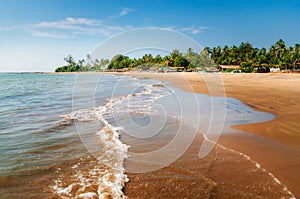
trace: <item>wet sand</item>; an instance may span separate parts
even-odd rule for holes
[[[275,115],[276,119],[268,122],[256,124],[238,125],[233,126],[237,129],[261,135],[300,149],[300,123],[298,122],[300,118],[299,109],[300,111],[300,74],[220,74],[225,86],[226,96],[236,98],[240,100],[244,103],[250,106],[256,110],[271,113]],[[195,73],[169,73],[165,74],[157,73],[137,73],[132,76],[140,76],[159,79],[167,81],[180,88],[187,91],[206,94],[209,94],[205,81],[202,75]],[[185,80],[190,84],[185,86]]]
[[[273,173],[296,197],[300,197],[300,150],[300,116],[299,112],[300,108],[300,74],[220,74],[226,90],[226,96],[236,98],[258,111],[262,111],[274,114],[276,118],[271,121],[261,123],[237,125],[233,126],[236,130],[245,131],[245,133],[238,132],[234,130],[224,133],[218,142],[227,147],[249,155],[251,159],[258,163],[269,172]],[[204,159],[195,161],[190,157],[198,154],[191,149],[187,151],[180,159],[168,167],[152,173],[144,174],[128,174],[130,180],[125,189],[128,196],[134,198],[141,198],[136,191],[141,189],[144,196],[151,193],[151,189],[147,189],[147,180],[160,181],[161,176],[166,176],[174,166],[185,171],[190,171],[189,167],[193,167],[192,172],[200,173],[207,177],[213,181],[205,185],[202,177],[198,186],[193,187],[191,183],[195,183],[195,181],[184,182],[173,178],[176,174],[166,180],[171,184],[165,184],[164,188],[166,196],[173,192],[176,198],[176,189],[180,190],[177,186],[182,183],[184,194],[179,196],[190,198],[198,195],[194,194],[203,194],[201,198],[215,198],[230,197],[249,198],[260,196],[268,197],[272,198],[280,196],[280,193],[275,194],[276,187],[271,187],[272,191],[268,194],[263,187],[259,185],[254,189],[258,191],[251,191],[246,185],[256,181],[251,177],[258,177],[263,185],[264,174],[242,172],[239,168],[247,167],[251,167],[251,163],[243,161],[242,157],[228,158],[232,161],[222,162],[224,158],[234,156],[234,153],[226,154],[225,150],[219,150],[217,146],[212,153]],[[184,90],[197,93],[210,94],[203,76],[197,73],[169,73],[165,74],[157,73],[126,73],[131,76],[153,78],[170,82],[172,86],[176,86]],[[205,164],[206,158],[210,158],[215,154],[222,154],[213,168],[216,169],[208,174],[202,171],[201,164]],[[209,192],[191,194],[200,187],[200,190],[211,190]],[[209,79],[205,78],[211,85],[215,84],[213,78]],[[199,144],[195,144],[190,147],[199,149]],[[230,170],[230,172],[224,172],[224,170]],[[239,179],[232,183],[233,179]],[[137,193],[131,193],[133,189]],[[235,190],[234,193],[229,190]]]
[[[292,196],[285,189],[283,185],[277,183],[271,175],[266,171],[260,168],[251,160],[235,151],[216,145],[214,148],[205,158],[201,159],[198,157],[199,147],[202,143],[203,139],[200,134],[194,141],[189,149],[176,161],[170,165],[159,170],[151,172],[133,174],[128,172],[129,181],[126,185],[124,190],[127,198],[217,198],[289,198]],[[144,148],[148,148],[147,144]]]

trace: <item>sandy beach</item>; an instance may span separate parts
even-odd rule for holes
[[[275,119],[271,121],[253,124],[234,125],[233,128],[240,131],[244,131],[246,133],[237,133],[233,130],[232,134],[228,133],[221,136],[218,142],[225,146],[236,150],[250,156],[254,160],[262,165],[267,171],[271,172],[294,193],[296,197],[300,197],[300,191],[298,187],[300,186],[300,160],[299,156],[300,148],[300,125],[299,121],[300,117],[299,113],[300,107],[300,74],[269,74],[219,74],[223,81],[226,92],[226,96],[235,98],[250,106],[256,110],[274,114]],[[175,86],[187,91],[206,94],[210,94],[206,85],[207,81],[212,81],[209,85],[213,85],[213,79],[204,81],[204,74],[194,73],[169,73],[165,74],[157,73],[126,73],[132,76],[153,78],[170,82],[172,86]],[[128,177],[137,178],[136,174]],[[130,197],[130,182],[128,188]],[[189,164],[194,164],[191,160]]]
[[[218,74],[188,73],[184,72],[178,73],[127,72],[129,73],[108,73],[113,74],[132,76],[143,79],[156,79],[164,81],[163,85],[177,87],[188,92],[218,96],[220,81],[215,81],[217,77],[225,87],[225,97],[237,99],[255,110],[273,114],[275,119],[269,121],[251,124],[235,124],[229,128],[224,129],[218,141],[219,144],[205,157],[199,160],[198,153],[204,136],[200,133],[185,153],[176,161],[162,169],[146,173],[127,173],[129,181],[124,188],[124,194],[130,198],[260,198],[285,198],[300,197],[300,145],[299,118],[300,103],[298,100],[300,96],[300,74],[232,74],[226,73]],[[126,135],[121,135],[122,142],[132,146],[129,150],[151,150],[156,147],[161,147],[156,140],[150,140],[149,144],[138,141],[130,143]],[[167,136],[160,139],[162,146],[168,143]],[[132,166],[129,161],[125,162],[125,168]]]
[[[225,86],[226,96],[236,98],[255,109],[256,110],[271,113],[275,115],[276,119],[268,122],[256,124],[244,125],[239,125],[233,126],[237,129],[261,135],[300,149],[300,123],[298,122],[300,118],[299,112],[300,104],[299,100],[300,96],[300,74],[220,74]],[[165,74],[157,73],[139,73],[132,76],[141,76],[159,79],[170,82],[175,86],[187,91],[206,94],[210,94],[207,88],[203,75],[196,73],[169,73]],[[190,85],[185,85],[186,80]]]

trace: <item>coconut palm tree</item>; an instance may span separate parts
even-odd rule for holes
[[[219,57],[220,59],[221,53],[221,47],[219,46],[215,47],[214,48],[213,46],[212,51],[211,57],[213,61],[217,64],[219,64],[218,61]]]

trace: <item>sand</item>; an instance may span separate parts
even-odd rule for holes
[[[298,198],[300,197],[300,103],[300,74],[270,74],[218,74],[222,79],[226,92],[226,96],[236,98],[256,110],[274,114],[275,119],[267,122],[252,124],[234,125],[232,131],[223,133],[218,142],[226,147],[244,153],[276,177]],[[267,192],[269,184],[270,179],[255,168],[251,169],[249,162],[239,159],[235,154],[217,148],[204,159],[200,160],[196,156],[201,142],[194,145],[177,161],[170,166],[152,173],[138,174],[127,174],[130,180],[125,187],[126,194],[131,198],[153,197],[158,198],[166,196],[193,198],[197,197],[204,198],[253,198],[245,194],[254,194],[253,197],[260,197],[278,198],[281,193],[275,193],[282,188],[271,185],[271,192]],[[216,92],[208,92],[207,84],[214,88],[214,78],[210,78],[210,74],[192,73],[151,73],[131,72],[117,74],[146,78],[152,78],[166,81],[170,84],[186,91],[212,95],[216,95]],[[192,180],[184,181],[178,173],[183,172],[189,172]],[[265,185],[258,184],[255,190],[251,190],[246,184],[252,184],[257,182]],[[243,168],[249,168],[254,172],[249,175]],[[201,165],[209,164],[209,172]],[[234,178],[238,181],[231,182]],[[188,177],[189,174],[182,174]],[[218,158],[214,159],[217,154]]]
[[[235,125],[234,128],[245,131],[261,135],[278,141],[293,147],[300,149],[300,100],[300,74],[273,74],[219,74],[223,81],[226,92],[226,96],[236,98],[255,109],[256,110],[271,113],[275,115],[276,119],[274,120],[262,123],[241,125]],[[206,94],[210,94],[207,88],[206,83],[203,77],[206,74],[192,73],[132,73],[129,75],[148,77],[167,81],[180,88],[187,91]],[[188,85],[184,84],[186,80],[190,84]]]
[[[295,197],[300,197],[300,159],[300,100],[300,74],[270,74],[219,74],[223,81],[226,92],[226,96],[236,98],[258,111],[268,112],[274,114],[275,119],[271,121],[253,124],[234,125],[232,128],[246,132],[236,133],[233,129],[232,134],[222,135],[218,142],[225,146],[249,155],[252,159],[259,163],[266,169],[271,172],[297,196]],[[146,77],[158,79],[170,82],[174,86],[178,87],[186,91],[206,94],[210,94],[205,81],[206,77],[205,74],[195,73],[137,73],[125,73],[128,75],[139,77]],[[212,77],[209,81],[210,86],[215,84]]]

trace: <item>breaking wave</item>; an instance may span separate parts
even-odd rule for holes
[[[96,121],[100,124],[100,128],[95,134],[101,152],[92,154],[97,159],[87,162],[82,158],[80,162],[72,166],[73,173],[66,179],[65,175],[63,174],[57,179],[52,187],[56,196],[63,198],[127,198],[122,191],[124,185],[128,180],[123,163],[128,156],[127,152],[130,146],[122,143],[119,138],[120,132],[123,128],[121,126],[117,126],[118,120],[124,117],[128,117],[132,113],[149,113],[157,111],[153,107],[155,100],[159,99],[172,93],[170,90],[162,86],[148,85],[141,85],[133,94],[129,94],[113,98],[107,99],[106,104],[89,109],[81,109],[62,116],[65,121],[71,121],[78,124],[83,123],[87,123],[92,121]]]

